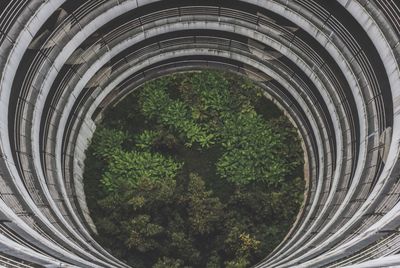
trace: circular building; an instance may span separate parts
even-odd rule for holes
[[[400,136],[400,2],[392,0],[335,0],[327,1],[305,0],[18,0],[0,1],[0,265],[7,267],[128,267],[125,263],[110,255],[91,236],[95,228],[86,205],[82,176],[84,168],[85,151],[104,110],[147,81],[169,73],[203,69],[221,69],[244,74],[262,86],[267,96],[279,106],[300,131],[305,154],[306,198],[294,224],[282,243],[255,267],[383,267],[400,265],[400,162],[399,158]]]

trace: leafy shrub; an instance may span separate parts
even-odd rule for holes
[[[164,257],[160,259],[159,259],[155,265],[154,264],[153,268],[179,268],[183,267],[183,261],[178,259],[175,259]]]
[[[156,79],[153,83],[147,84],[140,96],[140,101],[143,114],[150,119],[157,119],[162,124],[171,128],[179,133],[183,134],[187,139],[186,146],[191,147],[194,143],[198,143],[201,147],[206,148],[213,144],[213,139],[214,135],[210,134],[206,129],[207,128],[201,126],[194,121],[191,116],[190,110],[186,104],[181,101],[171,99],[168,95],[164,83],[158,83]],[[159,85],[164,85],[164,87]]]
[[[106,128],[99,126],[93,136],[92,141],[94,151],[94,155],[104,160],[109,158],[114,155],[114,153],[122,148],[122,143],[126,140],[128,136],[125,132],[119,130]]]
[[[146,178],[160,180],[166,178],[174,178],[182,167],[182,163],[177,163],[173,160],[158,153],[142,152],[133,151],[129,152],[126,152],[122,150],[113,151],[113,152],[108,163],[108,167],[101,180],[104,187],[111,192],[115,190],[120,181],[129,183],[133,188],[141,178]]]
[[[135,136],[135,146],[140,149],[144,150],[148,150],[151,149],[151,148],[160,137],[161,134],[160,131],[149,130],[145,130],[139,134]]]
[[[152,223],[149,215],[139,215],[129,221],[126,226],[126,230],[129,235],[125,241],[126,246],[129,248],[134,248],[142,252],[146,252],[160,247],[159,243],[157,240],[157,236],[161,234],[164,229],[162,226]]]
[[[275,185],[281,183],[283,178],[288,172],[285,161],[280,152],[281,149],[284,145],[278,134],[274,133],[271,127],[263,122],[262,118],[253,111],[248,111],[238,114],[233,114],[225,119],[221,137],[224,152],[217,164],[217,169],[220,176],[232,182],[240,184],[244,184],[257,181],[262,181],[270,185]]]
[[[244,268],[257,262],[276,246],[289,228],[302,201],[304,183],[301,178],[302,155],[296,132],[286,118],[280,117],[266,120],[267,116],[259,111],[262,106],[262,91],[247,79],[212,71],[172,75],[151,81],[133,95],[123,101],[121,108],[115,109],[110,119],[105,120],[106,127],[99,127],[93,139],[89,161],[96,162],[95,167],[88,170],[96,172],[86,177],[98,184],[93,190],[98,197],[92,216],[101,235],[99,239],[117,256],[140,268],[148,267],[161,268],[217,267]]]

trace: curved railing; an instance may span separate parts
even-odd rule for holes
[[[400,6],[394,1],[355,1],[271,0],[236,0],[229,2],[152,0],[122,1],[95,0],[83,1],[52,0],[42,1],[17,0],[0,5],[3,9],[0,16],[0,129],[0,265],[15,267],[55,266],[102,267],[124,267],[124,262],[113,257],[91,237],[96,230],[87,207],[83,190],[83,175],[85,151],[104,110],[146,82],[163,74],[196,69],[218,68],[247,75],[262,86],[266,96],[276,102],[298,129],[305,151],[307,188],[305,201],[293,226],[282,242],[258,267],[328,267],[374,265],[395,265],[400,263],[396,257],[400,250],[400,189],[399,175],[400,110],[399,35]],[[191,56],[207,56],[207,60],[186,60]]]

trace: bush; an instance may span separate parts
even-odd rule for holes
[[[181,101],[172,99],[167,95],[165,83],[159,83],[158,80],[146,85],[140,96],[140,100],[142,113],[150,119],[156,119],[163,125],[169,127],[173,130],[185,136],[187,140],[186,145],[190,148],[194,143],[198,143],[203,148],[207,148],[214,143],[213,141],[214,135],[209,133],[206,129],[195,122],[192,117],[189,107]]]
[[[131,187],[135,187],[139,180],[145,178],[157,180],[168,178],[174,178],[182,167],[182,163],[177,163],[173,160],[158,153],[142,152],[133,151],[129,152],[126,152],[122,150],[115,150],[109,158],[108,167],[101,180],[101,182],[106,190],[110,192],[113,192],[121,182],[125,182]]]
[[[116,151],[121,150],[123,142],[128,138],[127,133],[119,130],[113,129],[109,129],[101,126],[97,128],[92,139],[92,146],[95,156],[100,158],[106,160],[112,157]]]
[[[285,159],[281,153],[281,149],[284,145],[279,135],[275,133],[269,125],[264,122],[262,118],[253,111],[246,111],[246,112],[229,116],[224,120],[221,137],[224,152],[222,156],[218,161],[217,166],[218,173],[221,177],[238,184],[246,184],[252,182],[260,181],[264,182],[268,185],[276,185],[282,182],[283,178],[287,175],[289,170],[286,167]]]
[[[149,130],[145,130],[139,134],[135,136],[135,145],[138,149],[147,150],[151,149],[159,138],[160,138],[161,134],[160,131]]]
[[[302,155],[296,132],[285,117],[277,117],[272,119],[257,110],[264,105],[261,90],[248,80],[217,72],[208,71],[173,75],[151,81],[121,102],[122,108],[115,107],[112,111],[112,116],[104,121],[106,127],[99,127],[94,136],[90,150],[95,152],[89,156],[90,163],[96,163],[89,171],[94,173],[86,177],[92,181],[88,185],[96,185],[94,192],[98,197],[92,216],[101,235],[99,239],[117,256],[138,267],[173,268],[206,267],[244,268],[256,263],[276,246],[290,227],[302,200],[304,183],[301,178]]]

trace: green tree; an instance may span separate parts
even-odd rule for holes
[[[250,263],[249,262],[246,258],[241,257],[234,260],[225,262],[225,267],[228,268],[244,268],[248,267]]]
[[[147,84],[140,95],[140,101],[142,113],[150,119],[156,119],[163,125],[171,128],[184,136],[187,140],[186,145],[190,148],[194,143],[198,143],[202,148],[207,148],[214,143],[213,141],[214,135],[208,132],[206,128],[198,124],[192,119],[189,107],[183,102],[179,100],[175,100],[171,99],[166,91],[167,90],[166,85],[156,80]]]
[[[161,132],[159,131],[149,130],[145,130],[139,134],[135,136],[135,146],[140,149],[145,150],[150,150],[154,145],[157,141],[159,138],[160,140]]]
[[[113,129],[109,129],[104,127],[99,126],[95,132],[92,141],[94,151],[94,155],[99,158],[105,160],[109,159],[113,156],[115,152],[121,149],[123,143],[128,137],[127,133],[120,130]]]
[[[153,267],[154,268],[182,268],[183,266],[183,262],[182,260],[165,257],[162,258],[161,257]]]
[[[283,178],[288,174],[287,162],[281,156],[281,148],[284,146],[278,134],[274,133],[272,127],[265,123],[259,115],[257,115],[253,109],[250,109],[238,114],[234,114],[225,118],[221,136],[224,152],[217,164],[217,169],[220,176],[232,182],[239,184],[246,184],[250,182],[262,181],[269,185],[276,185],[282,182]]]
[[[128,248],[132,248],[136,249],[141,252],[146,252],[150,250],[153,250],[160,247],[159,241],[157,236],[163,233],[164,229],[163,227],[157,224],[151,222],[151,217],[148,215],[139,215],[125,223],[126,232],[128,236],[126,240],[125,239],[125,244]]]
[[[101,182],[107,191],[113,192],[121,181],[129,183],[133,188],[141,178],[149,178],[154,180],[158,180],[166,178],[174,178],[183,165],[176,162],[172,159],[164,156],[158,153],[130,151],[132,152],[126,152],[122,150],[115,150],[109,158],[108,167],[101,180]]]
[[[247,79],[220,72],[207,71],[171,75],[151,81],[110,110],[111,116],[106,115],[103,126],[99,126],[94,136],[87,161],[96,164],[90,168],[85,184],[91,186],[90,204],[92,215],[100,235],[98,240],[115,255],[126,260],[135,267],[176,268],[200,267],[215,268],[219,267],[240,268],[248,267],[257,262],[276,246],[290,227],[302,201],[304,183],[301,178],[303,152],[298,144],[297,132],[285,117],[270,118],[262,107],[266,106],[261,89]]]
[[[221,222],[221,216],[223,215],[223,211],[224,207],[218,198],[213,196],[212,191],[206,189],[205,183],[201,177],[197,174],[191,173],[189,176],[189,180],[188,184],[187,193],[184,197],[184,201],[187,205],[188,211],[188,221],[191,227],[191,229],[194,233],[203,234],[207,234],[213,231],[217,228],[219,222]]]
[[[201,262],[201,253],[195,246],[195,240],[190,234],[186,234],[180,230],[176,232],[171,232],[169,237],[170,239],[170,250],[171,255],[178,255],[180,259],[182,259],[185,263],[198,264]]]

